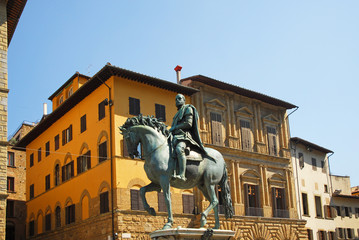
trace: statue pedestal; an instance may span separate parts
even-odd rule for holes
[[[202,228],[196,229],[198,228],[183,228],[179,227],[177,228],[170,229],[164,230],[158,230],[153,232],[149,234],[151,239],[152,240],[195,240],[193,239],[200,240],[198,239],[205,240],[213,239],[220,240],[225,240],[229,239],[235,235],[235,232],[230,230],[207,229]]]

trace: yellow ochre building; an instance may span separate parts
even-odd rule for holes
[[[158,216],[151,216],[144,211],[139,195],[139,188],[149,183],[143,168],[144,161],[139,158],[133,159],[129,158],[119,129],[126,119],[139,114],[153,115],[170,126],[173,117],[177,111],[175,104],[175,97],[179,92],[186,96],[186,101],[195,105],[199,111],[201,136],[206,146],[214,147],[221,151],[227,163],[235,212],[234,219],[226,220],[221,216],[222,228],[236,230],[236,239],[306,239],[305,221],[298,220],[290,161],[289,140],[289,129],[286,111],[296,106],[286,102],[202,76],[188,78],[177,84],[127,70],[107,64],[92,77],[76,73],[55,92],[50,97],[53,107],[52,113],[45,116],[35,128],[15,145],[17,149],[26,149],[27,163],[26,199],[27,203],[27,239],[112,239],[112,234],[118,234],[118,239],[149,239],[148,233],[161,228],[168,218],[162,193],[148,193],[147,198],[150,205],[156,209]],[[174,216],[174,227],[198,227],[198,214],[208,204],[196,189],[185,190],[171,189],[171,194]],[[213,216],[209,216],[208,223],[213,225]]]

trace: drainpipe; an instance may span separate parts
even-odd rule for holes
[[[99,76],[96,77],[108,88],[109,92],[109,97],[105,104],[109,106],[109,114],[110,134],[110,154],[111,174],[111,185],[110,183],[111,191],[111,203],[112,209],[111,207],[112,226],[112,238],[113,240],[116,239],[115,232],[114,213],[114,199],[113,194],[114,196],[113,189],[113,156],[112,137],[112,111],[111,107],[113,106],[113,102],[111,96],[111,87],[106,84]],[[108,63],[107,65],[112,65]]]
[[[333,188],[331,175],[330,166],[329,159],[334,153],[335,152],[331,152],[331,154],[327,157],[328,167],[329,173],[329,177],[331,188],[331,195],[333,195]]]

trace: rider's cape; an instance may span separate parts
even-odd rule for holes
[[[185,105],[179,109],[175,116],[174,115],[172,126],[175,126],[181,122],[185,117],[188,112],[188,111],[190,107],[193,113],[193,120],[191,129],[189,131],[191,136],[189,136],[183,139],[188,141],[193,145],[194,145],[199,148],[200,151],[206,155],[209,156],[207,152],[204,147],[200,137],[198,125],[198,117],[199,119],[198,113],[196,109],[193,105],[189,104]]]

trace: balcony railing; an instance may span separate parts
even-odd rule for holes
[[[285,209],[274,209],[273,212],[273,217],[284,218],[289,218],[289,211]]]
[[[246,210],[246,216],[263,216],[263,208],[251,207],[247,207]]]

